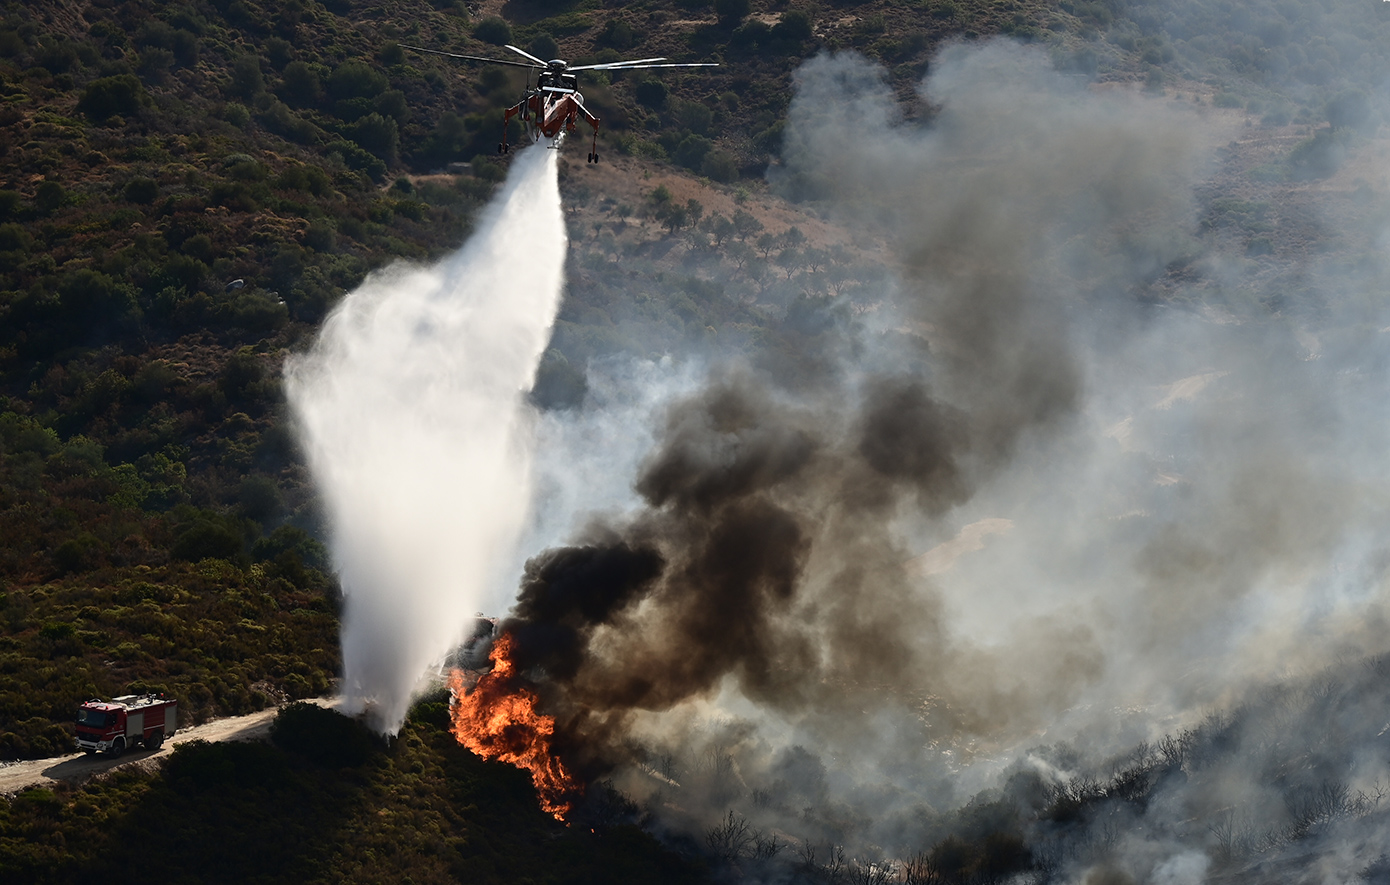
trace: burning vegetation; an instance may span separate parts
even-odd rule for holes
[[[451,671],[450,684],[454,699],[451,712],[452,731],[460,743],[482,758],[508,763],[529,772],[536,788],[541,808],[562,821],[572,808],[581,785],[552,749],[552,741],[555,731],[555,718],[537,712],[538,696],[525,685],[513,659],[514,639],[505,632],[495,643],[490,653],[491,671],[484,675],[469,690],[462,670]]]

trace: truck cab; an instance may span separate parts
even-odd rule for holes
[[[77,711],[76,728],[76,747],[89,754],[103,751],[117,758],[128,749],[138,745],[150,750],[158,750],[165,738],[174,736],[177,726],[177,701],[160,694],[120,696],[107,701],[92,699],[82,704]]]

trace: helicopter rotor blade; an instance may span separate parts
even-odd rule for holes
[[[545,68],[544,64],[538,65],[516,61],[466,55],[430,49],[404,44],[400,44],[402,48],[457,59],[509,66],[516,66],[530,69]]]
[[[505,48],[511,50],[544,67],[548,64],[543,60],[528,53],[516,46],[509,44],[505,44]]]
[[[662,62],[666,60],[665,56],[645,59],[611,62],[601,63],[572,67],[569,70],[613,69],[654,62]]]
[[[649,64],[601,64],[569,68],[568,71],[595,70],[626,70],[641,69],[719,66],[719,63],[671,63]]]

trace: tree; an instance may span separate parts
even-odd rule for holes
[[[636,40],[636,36],[630,24],[620,18],[610,18],[598,37],[598,43],[602,46],[618,49],[626,49],[632,46]]]
[[[634,89],[634,95],[639,103],[654,110],[659,109],[665,105],[669,92],[668,88],[665,83],[657,79],[649,79],[638,83]]]
[[[735,233],[735,224],[727,217],[715,212],[706,221],[705,229],[714,239],[715,247],[721,247],[725,241]]]
[[[349,60],[335,68],[328,78],[327,86],[330,97],[340,100],[356,98],[374,98],[386,90],[389,84],[385,75],[375,70],[365,63],[357,60]]]
[[[1370,103],[1365,93],[1355,88],[1338,94],[1328,101],[1326,107],[1326,118],[1331,128],[1335,129],[1347,127],[1360,128],[1369,118],[1371,111]]]
[[[246,54],[237,58],[232,67],[230,80],[227,89],[229,95],[246,100],[252,99],[263,90],[263,80],[260,67],[260,59],[254,55]]]
[[[474,28],[472,34],[478,40],[495,45],[504,45],[512,41],[512,33],[510,27],[504,19],[496,16],[490,16],[481,20]]]
[[[751,10],[750,0],[715,0],[714,8],[722,26],[729,28],[735,28],[748,15]]]
[[[65,189],[57,181],[44,181],[38,186],[34,199],[34,207],[41,215],[48,215],[64,205],[67,201],[68,195]]]
[[[804,10],[793,9],[783,14],[782,18],[772,29],[772,37],[776,40],[798,45],[811,37],[813,32],[812,23],[810,17]]]
[[[362,118],[349,129],[353,141],[389,165],[395,163],[399,137],[398,127],[395,119],[376,113],[371,113]]]
[[[79,111],[95,122],[101,122],[113,116],[132,117],[148,100],[144,88],[133,74],[122,74],[116,76],[97,79],[88,84],[77,106]]]
[[[735,234],[740,241],[745,241],[750,237],[760,233],[764,230],[764,226],[755,216],[743,209],[737,209],[732,220],[735,230]]]
[[[734,182],[738,177],[738,169],[737,164],[733,156],[724,151],[715,149],[708,152],[701,163],[701,173],[712,180],[724,183]]]
[[[531,53],[540,58],[548,60],[557,57],[560,51],[557,43],[553,37],[546,33],[542,33],[532,40],[529,46]]]
[[[733,263],[736,269],[742,271],[747,263],[755,257],[755,252],[753,248],[746,243],[741,241],[730,243],[724,253]]]
[[[318,73],[304,61],[290,61],[283,70],[282,83],[276,92],[285,103],[297,107],[314,107],[321,101],[323,96],[323,86]]]
[[[141,177],[130,179],[123,190],[123,196],[129,202],[144,205],[148,205],[154,202],[159,196],[159,183],[152,179]]]
[[[756,248],[761,252],[764,259],[769,258],[772,251],[777,248],[778,238],[769,232],[763,232],[756,242]]]
[[[690,169],[698,169],[707,153],[712,149],[713,144],[711,140],[703,136],[691,134],[685,137],[677,146],[671,158],[678,164]]]
[[[687,208],[671,201],[659,205],[655,213],[656,219],[666,227],[669,233],[673,234],[689,224],[689,216]]]
[[[801,251],[795,248],[788,247],[783,249],[778,255],[776,259],[777,263],[782,266],[786,274],[787,279],[790,280],[797,270],[804,265],[804,261]]]

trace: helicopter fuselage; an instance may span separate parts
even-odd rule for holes
[[[553,140],[556,147],[565,134],[574,132],[581,117],[594,129],[595,140],[600,120],[585,108],[583,95],[578,92],[576,75],[565,73],[564,62],[551,62],[538,78],[536,87],[528,88],[519,104],[505,110],[504,127],[513,117],[518,116],[531,127],[534,138],[538,140],[542,135]],[[508,149],[505,140],[499,148],[504,152]],[[597,156],[596,139],[591,159]]]

